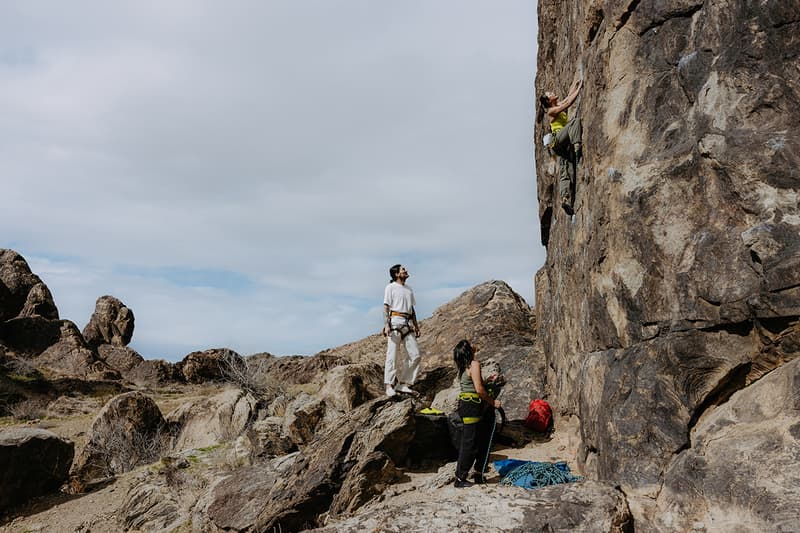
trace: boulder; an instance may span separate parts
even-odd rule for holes
[[[163,360],[154,360],[148,359],[143,361],[125,373],[125,377],[138,385],[145,386],[158,386],[173,382],[180,382],[185,381],[180,367],[176,365]],[[136,357],[126,351],[130,348],[125,347],[126,353],[121,355],[125,357],[129,356],[131,361]],[[113,347],[112,350],[118,350]]]
[[[109,379],[119,379],[120,375],[99,358],[96,352],[87,345],[76,325],[68,320],[55,320],[36,316],[15,318],[0,324],[0,334],[19,357],[26,359],[36,367],[49,370],[60,376],[84,378]]]
[[[288,435],[284,433],[284,421],[282,417],[276,416],[271,416],[253,423],[248,433],[252,450],[256,456],[271,456],[284,455],[297,450],[297,445]]]
[[[325,381],[317,396],[325,401],[328,407],[341,411],[349,411],[369,400],[385,395],[385,388],[383,382],[383,368],[375,363],[367,363],[356,365],[344,365],[335,367],[326,373]]]
[[[129,392],[114,397],[108,401],[95,418],[87,437],[87,443],[76,460],[71,474],[78,488],[90,481],[127,472],[137,466],[150,463],[158,459],[168,443],[169,435],[167,423],[153,399],[139,392]]]
[[[18,504],[25,502],[34,497],[57,491],[62,484],[66,482],[74,454],[74,443],[46,430],[29,428],[0,429],[0,513]]]
[[[244,432],[255,417],[257,401],[251,394],[235,389],[228,389],[212,397],[200,399],[185,403],[167,415],[167,419],[175,436],[171,448],[177,452],[190,449],[207,447],[230,441]]]
[[[33,360],[37,366],[46,367],[62,375],[85,378],[106,379],[120,379],[121,375],[99,358],[96,352],[87,345],[76,325],[70,321],[65,320],[60,322],[59,338],[55,343],[48,347]]]
[[[95,310],[83,331],[83,335],[86,341],[90,346],[95,347],[105,344],[119,347],[128,345],[132,338],[134,329],[134,313],[118,299],[112,296],[106,295],[97,299]]]
[[[732,395],[730,400],[703,419],[692,430],[690,446],[674,458],[666,471],[663,489],[659,493],[654,521],[664,530],[688,530],[701,525],[708,531],[729,531],[738,529],[753,531],[790,531],[800,526],[800,493],[797,489],[800,482],[800,463],[798,459],[800,438],[800,360],[795,360],[768,374],[750,386]]]
[[[285,385],[292,385],[314,383],[320,383],[324,381],[324,374],[338,366],[349,364],[353,362],[347,358],[323,351],[311,357],[294,355],[288,356],[276,356],[266,353],[261,353],[248,357],[248,362],[253,366],[259,367],[264,374],[271,375]]]
[[[143,482],[135,485],[128,493],[119,510],[118,515],[126,531],[175,531],[185,520],[177,495],[172,488],[156,482]]]
[[[0,336],[8,347],[18,354],[27,357],[33,357],[37,356],[61,340],[65,322],[57,319],[51,319],[39,316],[31,317],[15,317],[0,324]],[[74,335],[68,325],[66,333],[69,338]],[[75,330],[80,337],[80,333],[75,326]]]
[[[307,530],[322,533],[355,533],[365,531],[488,531],[509,532],[532,531],[550,532],[561,531],[577,531],[589,533],[627,533],[633,530],[633,521],[623,494],[610,484],[585,481],[546,487],[535,490],[527,490],[512,486],[488,485],[472,489],[457,489],[448,484],[431,492],[415,493],[412,499],[400,497],[390,498],[363,507],[354,517],[329,521],[325,527]]]
[[[136,351],[126,346],[118,346],[110,344],[100,344],[96,349],[99,356],[108,366],[114,369],[127,378],[130,376],[133,370],[145,361],[143,357]]]
[[[381,492],[398,474],[393,465],[404,463],[410,444],[414,437],[414,403],[409,398],[404,400],[381,398],[366,403],[337,419],[338,423],[316,434],[313,439],[299,454],[291,469],[277,480],[263,501],[268,502],[256,521],[256,530],[263,531],[275,528],[294,531],[315,523],[321,514],[331,509],[338,511],[351,511]]]
[[[226,379],[225,370],[228,367],[242,367],[246,365],[240,355],[233,351],[226,348],[220,349],[211,349],[203,351],[198,351],[190,353],[180,362],[176,366],[180,368],[185,380],[190,383],[201,383],[209,381],[220,381]]]
[[[19,317],[30,317],[37,316],[48,319],[59,319],[58,311],[48,288],[37,275],[33,274],[24,258],[15,251],[7,249],[0,249],[0,322]]]
[[[295,445],[300,446],[304,445],[313,439],[317,431],[318,426],[325,416],[327,407],[325,401],[321,398],[309,395],[305,393],[301,393],[290,403],[286,409],[283,426],[283,434],[288,435],[291,440]]]
[[[251,531],[259,515],[267,505],[266,497],[277,479],[288,472],[297,456],[296,453],[289,456],[278,458],[274,460],[238,469],[217,484],[212,490],[212,500],[206,511],[207,518],[215,526],[225,531]]]

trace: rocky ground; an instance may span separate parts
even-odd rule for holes
[[[17,533],[41,531],[86,532],[116,532],[125,527],[123,522],[126,506],[137,488],[163,476],[163,471],[170,468],[161,461],[141,466],[98,485],[88,492],[80,494],[59,494],[39,497],[5,517],[0,531]],[[525,489],[498,487],[499,477],[491,469],[486,486],[477,486],[467,489],[455,489],[451,485],[454,466],[452,462],[430,471],[405,471],[403,478],[374,500],[369,509],[385,507],[388,502],[398,507],[417,506],[422,500],[429,506],[451,509],[456,499],[466,510],[489,497],[500,499],[515,498]],[[508,458],[555,462],[575,456],[580,442],[576,420],[558,420],[551,435],[537,437],[535,441],[518,448],[500,444],[496,445],[491,456],[491,461]],[[185,477],[182,483],[208,486],[240,466],[240,459],[232,441],[187,451],[182,454],[190,464],[181,472]],[[0,418],[0,428],[21,427],[46,429],[74,441],[77,448],[84,446],[97,410],[102,406],[101,398],[81,398],[77,400],[89,412],[65,416],[53,415],[21,423],[11,417]],[[178,386],[147,391],[165,414],[182,405],[223,393],[229,386],[206,384]],[[184,525],[175,531],[194,531],[198,526]],[[331,520],[329,527],[344,527]],[[209,525],[203,530],[216,531]],[[445,526],[450,522],[443,520],[440,525]],[[474,509],[476,518],[482,514]]]

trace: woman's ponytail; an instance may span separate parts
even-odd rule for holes
[[[539,102],[537,114],[537,122],[541,122],[543,119],[546,111],[549,106],[549,98],[545,95],[541,95],[539,98]]]

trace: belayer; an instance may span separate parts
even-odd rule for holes
[[[454,486],[458,488],[468,487],[474,484],[467,479],[470,468],[474,465],[474,479],[476,483],[484,483],[484,471],[488,457],[492,434],[495,424],[495,410],[502,407],[501,402],[490,395],[485,386],[481,373],[481,364],[474,356],[475,351],[467,340],[462,340],[455,346],[453,357],[459,373],[460,391],[458,405],[458,414],[461,418],[463,426],[459,448]]]
[[[582,129],[580,117],[576,116],[570,119],[567,110],[575,101],[582,87],[582,80],[576,80],[572,85],[566,98],[561,100],[552,92],[546,91],[539,99],[539,105],[537,115],[537,122],[542,121],[546,114],[550,128],[550,136],[545,136],[545,144],[555,152],[559,159],[559,191],[562,203],[562,207],[568,215],[573,215],[573,194],[575,183],[577,162],[581,157],[581,145]]]

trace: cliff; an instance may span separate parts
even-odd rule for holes
[[[800,186],[800,68],[800,10],[796,2],[664,0],[570,2],[540,1],[537,95],[549,90],[563,97],[574,78],[583,77],[583,90],[570,112],[580,114],[583,124],[583,158],[578,165],[574,217],[562,210],[558,194],[556,161],[538,141],[546,131],[540,123],[535,127],[539,212],[547,262],[536,276],[537,341],[548,362],[548,386],[561,414],[580,417],[583,450],[579,459],[590,478],[619,482],[628,496],[639,530],[721,526],[726,515],[755,528],[797,525],[795,511],[800,505],[793,488],[800,475],[796,460],[776,464],[781,473],[766,481],[746,467],[732,470],[704,468],[689,460],[700,443],[713,440],[719,444],[714,453],[736,458],[736,443],[747,423],[707,424],[724,409],[752,412],[752,419],[781,421],[748,437],[747,456],[753,461],[770,461],[798,447],[798,395],[781,396],[782,387],[764,385],[767,376],[780,370],[790,382],[798,372],[790,362],[800,353],[800,210],[797,203]],[[696,491],[691,502],[678,479],[685,479]],[[761,401],[774,407],[769,414],[749,407]],[[722,455],[704,458],[710,465]]]

